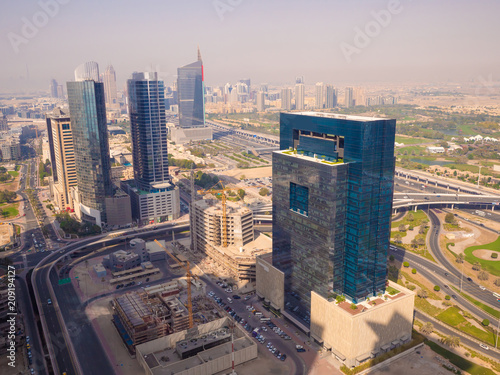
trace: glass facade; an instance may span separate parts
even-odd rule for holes
[[[179,117],[179,126],[185,128],[205,126],[204,90],[203,75],[203,65],[201,60],[200,60],[180,68],[178,68],[178,95]]]
[[[365,299],[385,289],[386,275],[386,257],[389,244],[393,189],[395,120],[358,117],[319,113],[282,113],[280,121],[280,151],[273,152],[273,265],[285,273],[285,299],[289,306],[297,306],[308,312],[310,304],[310,291],[314,290],[325,298],[332,292],[343,294],[355,302]]]
[[[165,94],[164,81],[158,80],[157,73],[134,73],[132,79],[128,80],[129,111],[131,126],[132,150],[133,156],[134,176],[136,183],[140,189],[150,192],[156,192],[152,185],[170,182],[168,167],[167,134],[165,111]]]
[[[101,221],[106,221],[105,206],[105,197],[114,194],[110,174],[110,159],[106,115],[104,90],[103,83],[87,80],[88,81],[67,82],[67,88],[74,148],[78,187],[81,204],[101,212]]]

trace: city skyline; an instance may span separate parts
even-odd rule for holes
[[[306,85],[321,81],[337,84],[341,82],[390,82],[423,81],[428,82],[465,81],[491,75],[498,80],[500,52],[493,47],[499,26],[493,18],[500,10],[498,2],[485,1],[482,7],[463,1],[435,3],[430,1],[412,2],[400,0],[397,7],[390,8],[391,2],[381,1],[348,3],[315,1],[305,4],[299,1],[277,1],[270,5],[262,1],[229,6],[224,12],[209,2],[199,2],[193,11],[191,5],[180,3],[173,5],[155,1],[149,3],[157,10],[148,16],[148,23],[136,23],[137,10],[129,3],[120,4],[120,13],[110,4],[94,4],[98,11],[88,12],[93,8],[92,1],[84,6],[76,2],[64,3],[54,0],[57,6],[51,13],[37,4],[10,3],[3,14],[0,45],[6,56],[0,76],[0,86],[2,92],[21,92],[25,90],[47,90],[48,81],[53,78],[60,82],[71,80],[71,70],[83,61],[97,61],[105,66],[112,63],[115,68],[119,88],[132,71],[158,71],[167,85],[175,81],[177,67],[194,58],[191,47],[198,44],[203,48],[208,85],[234,81],[247,76],[255,82],[292,83],[295,76],[304,76]],[[164,52],[151,47],[159,41],[152,29],[158,27],[167,8],[171,18],[168,29],[176,37],[163,40]],[[62,44],[78,47],[65,54],[65,59],[54,59]],[[297,13],[302,16],[303,28],[290,28]],[[128,43],[135,41],[137,51],[130,57]],[[135,28],[121,28],[133,16]],[[94,21],[91,30],[80,20],[88,18]],[[256,19],[267,27],[255,32]],[[279,30],[290,29],[290,35],[285,39]],[[358,29],[371,35],[359,37]],[[425,28],[420,27],[425,18]]]

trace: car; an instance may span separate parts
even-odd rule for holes
[[[482,290],[486,290],[487,289],[483,286],[480,286],[478,287]]]
[[[241,299],[241,297],[237,295],[233,295],[233,297],[232,295],[233,299]]]
[[[444,285],[445,288],[449,288],[449,286],[445,284]]]
[[[50,305],[52,304],[52,302],[50,298],[47,300],[47,304]]]
[[[30,340],[30,336],[26,336],[26,341],[28,344]]]
[[[268,342],[267,346],[265,347],[270,348],[271,344],[272,346],[271,342]]]
[[[466,279],[470,282],[474,281],[469,277]]]
[[[34,374],[34,370],[32,367],[30,370],[31,375],[32,374]]]
[[[453,294],[452,295],[451,297],[454,299],[457,299],[457,296]]]
[[[480,346],[480,347],[486,350],[489,350],[489,347],[486,345],[482,343],[478,345]]]
[[[447,278],[449,275],[446,271],[444,274]]]
[[[246,301],[250,299],[251,297],[252,296],[247,296],[243,299]]]
[[[280,359],[281,361],[285,361],[287,357],[286,354],[282,354]]]

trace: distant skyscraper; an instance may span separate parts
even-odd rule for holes
[[[315,92],[315,108],[320,109],[324,108],[325,94],[324,96],[325,84],[322,82],[318,82],[315,87],[316,91]]]
[[[115,71],[112,65],[108,65],[105,71],[103,79],[104,85],[106,104],[111,108],[115,108],[118,103],[117,99],[116,76]]]
[[[305,107],[305,87],[303,83],[300,83],[295,85],[295,108],[298,110],[303,110]]]
[[[353,89],[352,87],[346,87],[345,89],[345,93],[344,106],[348,108],[354,106]]]
[[[281,91],[281,109],[287,110],[291,110],[291,102],[292,92],[290,88],[283,88]]]
[[[75,81],[79,81],[92,80],[96,82],[100,82],[99,68],[97,62],[91,61],[82,64],[76,68],[74,72],[75,76]]]
[[[353,104],[356,106],[361,106],[365,105],[365,100],[364,89],[360,87],[357,87],[353,89]]]
[[[302,76],[298,76],[300,77],[296,77],[295,82],[296,84],[300,84],[302,83],[303,85],[304,81],[304,77]]]
[[[242,83],[246,84],[247,88],[248,92],[247,90],[248,94],[251,90],[251,79],[242,79],[238,81],[241,83]]]
[[[58,91],[57,93],[58,84],[56,80],[54,79],[52,79],[50,85],[50,94],[52,98],[58,98]]]
[[[179,190],[173,184],[169,175],[168,166],[167,133],[165,110],[165,91],[164,82],[158,79],[157,73],[146,72],[142,73],[134,73],[128,81],[129,112],[131,127],[132,149],[134,173],[134,181],[127,181],[121,184],[131,197],[133,217],[141,223],[158,222],[175,219],[180,216]]]
[[[337,93],[335,88],[331,85],[326,85],[324,91],[325,95],[324,100],[324,108],[335,108],[337,105]]]
[[[201,58],[201,54],[198,48],[198,61],[185,66],[178,69],[178,93],[179,115],[179,124],[181,128],[201,127],[205,125],[204,87],[204,81],[203,64]]]
[[[113,195],[114,190],[112,186],[110,171],[110,160],[104,92],[104,84],[90,80],[76,82],[67,82],[67,89],[73,139],[78,186],[78,195],[77,200],[80,204],[79,210],[83,219],[94,221],[99,226],[106,221],[105,198]]]
[[[385,290],[386,280],[386,259],[389,245],[393,190],[395,120],[310,112],[301,114],[281,113],[280,122],[280,151],[273,152],[273,265],[285,274],[285,302],[290,306],[300,306],[300,314],[309,313],[312,290],[327,299],[331,293],[343,294],[353,301],[358,302]],[[288,152],[292,147],[297,153]]]
[[[256,105],[258,113],[259,112],[263,112],[265,109],[265,95],[263,91],[259,91],[257,94],[256,101]]]
[[[60,109],[55,109],[52,113],[48,114],[46,119],[51,156],[51,163],[53,174],[53,188],[55,201],[57,208],[61,211],[74,208],[72,199],[70,195],[70,188],[77,185],[77,180],[73,140],[72,136],[71,123],[69,114]]]
[[[64,90],[63,85],[58,85],[57,88],[57,97],[60,99],[64,99]]]

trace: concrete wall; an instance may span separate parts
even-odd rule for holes
[[[330,302],[314,292],[311,293],[311,336],[317,340],[324,343],[325,347],[330,348],[346,357],[346,365],[353,366],[357,364],[355,359],[376,350],[387,344],[404,336],[411,337],[413,320],[414,300],[415,294],[409,290],[398,285],[393,285],[405,295],[393,300],[388,300],[378,306],[374,306],[361,313],[354,315],[337,306],[335,302]]]
[[[272,266],[272,264],[264,259],[270,255],[256,256],[256,289],[257,295],[270,301],[272,306],[277,309],[284,310],[284,284],[285,278],[283,272]]]

